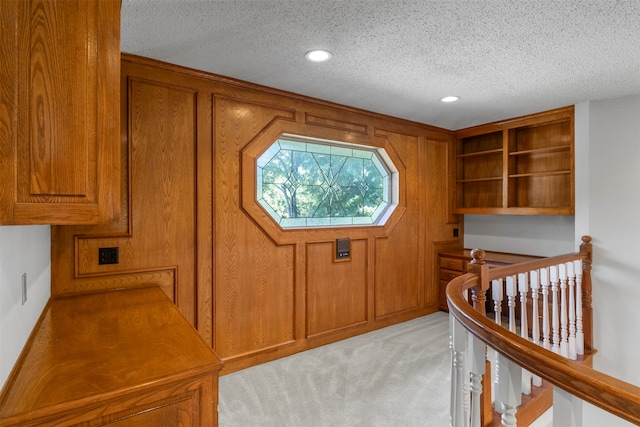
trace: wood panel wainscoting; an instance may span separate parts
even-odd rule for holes
[[[140,287],[157,282],[224,362],[223,374],[430,313],[438,310],[438,285],[435,242],[451,241],[454,229],[462,229],[462,218],[451,213],[450,181],[454,139],[449,131],[330,103],[148,59],[123,54],[121,74],[121,121],[122,209],[118,223],[94,226],[54,226],[52,232],[52,296],[108,289]],[[283,132],[389,149],[400,172],[399,205],[392,222],[384,226],[284,230],[261,217],[265,213],[253,206],[255,182],[247,179],[252,165],[249,153],[258,145],[275,141]],[[349,260],[335,260],[335,246],[337,238],[350,238],[352,246]],[[99,248],[119,248],[118,264],[99,264]],[[452,241],[461,246],[463,233]]]

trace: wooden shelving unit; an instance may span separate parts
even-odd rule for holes
[[[574,110],[572,106],[559,109],[466,129],[456,132],[456,180],[455,184],[456,204],[454,212],[458,214],[529,214],[572,215],[574,211]]]
[[[504,152],[502,131],[496,131],[467,137],[459,139],[457,143],[456,166],[456,191],[458,208],[469,208],[481,206],[488,208],[500,208],[503,204],[503,162]]]

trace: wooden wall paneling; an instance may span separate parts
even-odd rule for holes
[[[434,294],[429,290],[433,241],[446,241],[456,223],[447,223],[446,176],[451,171],[438,162],[447,162],[448,151],[441,148],[452,137],[450,132],[311,99],[124,54],[122,91],[123,95],[123,163],[125,167],[122,221],[105,226],[85,227],[54,227],[52,241],[52,293],[56,295],[160,282],[167,293],[174,286],[177,304],[225,362],[223,374],[435,311],[429,304]],[[385,147],[401,171],[400,203],[392,225],[288,232],[280,240],[271,236],[244,205],[249,190],[242,183],[250,164],[243,155],[258,138],[271,137],[275,128],[318,138]],[[100,267],[96,262],[97,248],[105,245],[121,247],[121,265]],[[352,261],[333,263],[333,242],[339,237],[349,237],[353,243]]]
[[[328,242],[308,243],[307,248],[307,313],[307,337],[311,339],[315,336],[333,332],[337,330],[364,324],[368,321],[368,296],[367,263],[368,255],[367,240],[351,240],[350,255],[349,260],[335,260],[335,242]]]
[[[196,167],[197,174],[196,179],[196,276],[195,302],[196,318],[195,325],[200,334],[209,345],[213,346],[213,311],[214,307],[213,292],[213,261],[214,251],[213,228],[214,221],[213,214],[213,196],[214,192],[213,173],[213,157],[214,151],[213,128],[213,94],[201,90],[197,96]]]
[[[76,243],[77,237],[100,236],[112,236],[131,237],[131,219],[129,214],[131,198],[129,184],[130,169],[129,158],[129,122],[128,118],[129,82],[127,76],[129,63],[123,61],[120,83],[120,115],[121,119],[120,136],[120,213],[117,219],[109,223],[85,226],[78,225],[70,226],[52,226],[52,250],[51,254],[52,262],[51,272],[52,276],[51,291],[53,297],[102,289],[110,289],[114,286],[109,280],[88,282],[76,279],[77,265],[81,262],[76,259]]]
[[[133,77],[129,79],[130,92],[129,107],[129,158],[130,172],[129,181],[130,199],[131,234],[140,238],[123,238],[112,240],[111,245],[122,244],[119,264],[103,266],[116,271],[138,270],[151,267],[179,266],[175,302],[188,319],[194,324],[195,299],[193,287],[195,283],[196,241],[195,212],[196,190],[195,164],[196,154],[196,137],[194,125],[196,121],[196,95],[194,89],[174,87],[161,82],[152,82]],[[110,244],[99,239],[92,238],[79,241],[79,251],[86,250],[93,266],[97,266],[98,247],[102,244]]]
[[[194,324],[195,299],[193,287],[195,283],[196,242],[195,209],[196,195],[195,178],[196,140],[194,124],[196,117],[196,98],[193,90],[170,87],[157,82],[151,82],[130,78],[129,106],[130,120],[128,157],[130,166],[129,191],[131,195],[129,215],[131,220],[130,236],[99,238],[92,236],[77,238],[78,263],[76,274],[78,278],[82,277],[142,270],[152,267],[156,269],[178,266],[175,292],[175,301],[187,318]],[[99,247],[119,247],[120,259],[118,264],[99,265],[98,260]]]
[[[378,320],[410,310],[415,310],[420,307],[423,293],[422,284],[418,282],[418,271],[421,261],[418,257],[418,250],[419,240],[417,235],[414,231],[414,224],[401,221],[394,231],[394,235],[388,238],[377,238],[375,245],[375,317]]]
[[[275,347],[295,342],[294,310],[295,304],[294,262],[295,245],[277,246],[240,208],[241,179],[240,162],[241,150],[271,122],[279,117],[291,117],[290,111],[275,107],[221,97],[216,97],[214,107],[215,139],[216,143],[215,152],[214,175],[215,244],[214,267],[215,283],[214,298],[216,302],[214,313],[214,350],[224,360],[240,355],[265,351]]]
[[[361,123],[356,123],[348,121],[343,117],[339,119],[314,114],[306,112],[305,117],[305,123],[310,125],[321,126],[323,127],[337,129],[353,133],[357,133],[365,135],[369,133],[367,124]]]
[[[406,135],[376,130],[376,135],[386,137],[396,151],[405,168],[404,186],[405,190],[406,211],[389,237],[376,239],[375,248],[375,316],[377,320],[403,311],[419,309],[423,297],[423,284],[420,280],[420,273],[422,261],[421,257],[424,240],[423,228],[420,222],[420,214],[422,195],[419,190],[419,138],[414,135]]]
[[[450,133],[449,138],[443,142],[447,145],[446,162],[446,171],[447,213],[447,224],[458,224],[464,216],[453,213],[456,207],[456,196],[457,198],[456,189],[456,140]],[[441,164],[437,167],[442,168]]]
[[[194,326],[202,328],[203,338],[212,343],[211,319],[212,303],[211,296],[212,254],[211,95],[192,79],[122,61],[122,112],[124,128],[122,134],[123,194],[124,213],[119,222],[100,226],[54,227],[52,234],[52,295],[157,284],[169,294],[185,316]],[[104,265],[98,264],[98,250],[102,247],[119,247],[120,263]],[[202,318],[198,321],[196,291],[203,295]]]
[[[97,292],[99,291],[124,289],[151,286],[158,286],[175,304],[176,298],[177,270],[177,266],[161,269],[153,269],[137,271],[129,271],[119,274],[99,275],[94,277],[78,278],[72,281],[71,286],[64,293],[60,293],[55,296],[65,296],[73,294]]]
[[[295,295],[294,310],[295,338],[296,342],[305,342],[307,334],[307,316],[306,312],[307,298],[307,247],[304,241],[295,245],[296,249],[294,263],[295,267],[294,276],[295,285],[294,290]]]
[[[442,139],[433,139],[425,138],[421,143],[426,155],[420,157],[424,162],[421,167],[425,182],[420,188],[424,188],[426,205],[422,222],[426,228],[426,238],[424,263],[426,280],[424,304],[427,307],[437,308],[439,283],[437,256],[439,242],[444,241],[449,242],[453,240],[458,247],[462,247],[463,237],[463,217],[451,214],[451,192],[447,190],[451,188],[450,183],[450,170],[442,168],[442,164],[447,164],[451,157],[451,151],[455,156],[455,147],[452,140]],[[454,238],[454,229],[458,229],[458,236]]]
[[[376,316],[376,300],[377,296],[376,291],[377,280],[376,273],[378,267],[376,264],[377,250],[376,244],[378,239],[374,236],[370,236],[367,241],[368,249],[367,267],[368,297],[368,312],[369,326],[375,325],[377,321]]]

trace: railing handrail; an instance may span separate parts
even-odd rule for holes
[[[516,275],[576,261],[581,261],[582,265],[581,300],[581,306],[583,317],[584,349],[593,350],[592,299],[591,271],[592,253],[591,236],[583,236],[579,252],[560,255],[503,266],[497,266],[490,268],[484,259],[485,254],[483,250],[475,249],[471,251],[472,261],[467,268],[467,272],[475,273],[480,275],[479,287],[475,288],[475,297],[483,298],[483,291],[487,291],[490,287],[492,280]],[[482,311],[483,304],[474,307]]]
[[[551,351],[537,345],[505,329],[477,311],[470,305],[464,295],[467,290],[480,286],[480,278],[478,274],[467,273],[453,279],[446,288],[446,292],[450,315],[454,316],[465,328],[487,345],[514,362],[569,393],[606,411],[635,424],[640,426],[640,388],[574,361],[565,358]],[[511,274],[526,271],[523,267],[537,266],[538,261],[518,264],[518,271],[511,272],[513,266],[501,268],[502,274],[507,271]]]
[[[576,253],[561,255],[513,264],[491,268],[488,272],[487,280],[491,280],[513,275],[534,270],[577,260],[585,260],[589,257],[589,253],[581,253]]]

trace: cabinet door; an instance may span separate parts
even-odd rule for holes
[[[2,182],[0,193],[0,224],[75,224],[107,222],[117,216],[119,209],[119,137],[120,1],[80,0],[76,1],[32,0],[0,2],[2,51],[0,57],[0,67],[3,71],[0,83],[0,178]]]

